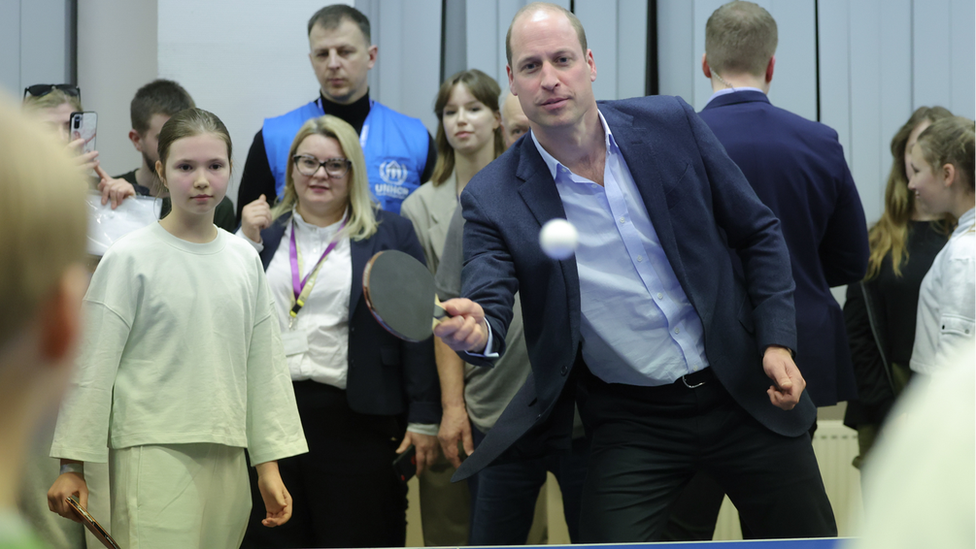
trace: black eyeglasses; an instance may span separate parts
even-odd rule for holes
[[[36,84],[25,88],[24,96],[25,98],[29,95],[33,97],[42,97],[50,93],[56,89],[61,91],[70,96],[76,97],[80,97],[80,89],[76,86],[69,84]]]
[[[297,155],[293,157],[293,162],[297,170],[303,175],[310,177],[314,175],[322,166],[325,170],[325,172],[329,177],[338,179],[344,176],[351,165],[351,161],[345,158],[332,158],[321,161],[316,157],[311,155]]]

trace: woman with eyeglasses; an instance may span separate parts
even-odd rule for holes
[[[259,250],[274,297],[284,346],[310,453],[278,462],[282,478],[291,489],[295,511],[289,524],[272,529],[261,528],[261,499],[252,477],[253,514],[242,547],[361,547],[404,546],[406,531],[406,485],[394,476],[393,460],[411,444],[415,446],[418,472],[433,458],[437,443],[435,433],[440,417],[440,395],[431,339],[421,343],[405,343],[384,330],[368,310],[362,290],[363,267],[379,250],[401,250],[423,262],[424,255],[410,222],[377,206],[370,198],[364,158],[355,129],[337,117],[327,116],[307,121],[298,132],[290,149],[284,194],[272,209],[263,196],[243,208],[241,234]]]

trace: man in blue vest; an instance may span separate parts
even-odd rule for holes
[[[420,120],[406,116],[370,99],[367,77],[377,58],[377,46],[371,44],[369,20],[361,12],[349,6],[339,4],[324,7],[314,14],[308,22],[309,57],[320,86],[320,96],[313,101],[286,114],[265,120],[262,129],[256,134],[245,163],[237,201],[237,216],[240,220],[242,208],[263,196],[270,205],[283,191],[289,150],[295,135],[303,123],[309,119],[328,114],[344,119],[359,132],[366,162],[371,191],[383,209],[398,213],[402,201],[421,184],[429,179],[436,159],[436,151],[431,136]]]

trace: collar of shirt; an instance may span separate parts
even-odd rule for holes
[[[717,91],[712,94],[707,102],[705,106],[706,106],[713,100],[717,97],[743,91],[754,91],[762,93],[766,93],[760,89],[752,87],[737,87],[735,88],[725,88]]]
[[[976,209],[970,209],[960,217],[956,228],[953,232],[952,236],[955,237],[959,235],[974,230],[974,222],[976,222]]]
[[[602,186],[574,173],[545,150],[533,134],[533,141],[549,170],[561,199],[566,217],[580,232],[580,241],[574,259],[579,277],[582,348],[583,357],[593,374],[607,382],[640,385],[662,385],[707,366],[701,321],[685,295],[664,252],[643,201],[639,188],[603,115],[599,114],[605,137],[606,155]]]
[[[533,131],[530,131],[531,138],[536,147],[550,171],[551,176],[555,181],[558,167],[561,166],[569,170],[550,154],[549,154],[539,142]],[[607,152],[610,153],[616,146],[612,133],[603,116],[598,110],[599,119],[604,130]]]

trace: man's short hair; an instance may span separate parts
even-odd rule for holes
[[[340,26],[343,20],[349,20],[358,25],[366,41],[367,45],[371,44],[371,35],[369,19],[360,11],[350,6],[343,4],[334,4],[322,8],[315,13],[309,20],[308,25],[309,36],[314,26],[318,25],[327,30],[331,30]]]
[[[772,16],[762,7],[748,1],[733,1],[718,8],[708,19],[706,25],[705,50],[709,67],[720,75],[726,72],[759,76],[764,75],[770,59],[775,53],[778,41],[777,25]]]
[[[170,117],[183,110],[196,107],[193,99],[184,88],[174,81],[162,79],[157,79],[145,85],[139,89],[130,104],[130,115],[132,128],[141,135],[149,130],[152,117],[158,114]]]
[[[511,45],[512,27],[522,14],[529,11],[546,10],[564,14],[576,32],[580,43],[583,54],[585,55],[587,50],[587,42],[584,29],[578,18],[570,11],[558,5],[544,2],[535,2],[525,6],[518,10],[513,18],[506,35],[506,55],[508,64],[511,68],[512,62],[512,50]]]
[[[0,214],[0,258],[0,328],[0,350],[30,322],[72,264],[81,264],[84,257],[87,223],[85,199],[88,182],[65,150],[64,144],[42,130],[40,125],[19,112],[11,99],[0,93]]]

